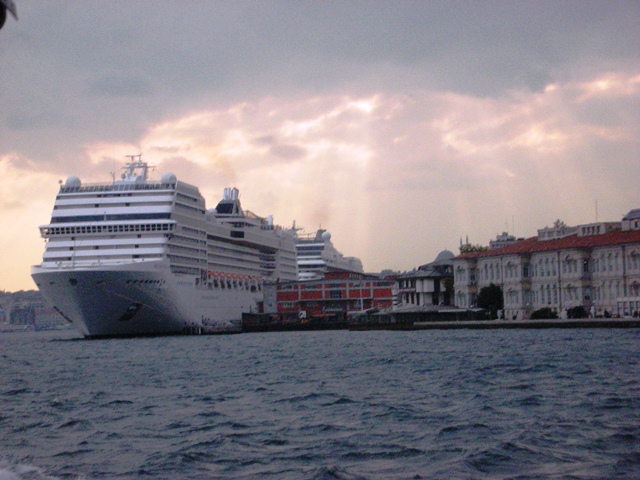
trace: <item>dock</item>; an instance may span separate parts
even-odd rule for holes
[[[623,317],[619,318],[546,319],[534,320],[491,320],[479,319],[459,314],[434,316],[434,312],[429,312],[429,316],[405,316],[393,317],[389,315],[374,314],[370,316],[345,318],[331,316],[322,318],[302,319],[283,319],[276,316],[261,314],[243,314],[242,333],[335,330],[365,331],[378,330],[400,330],[404,331],[427,330],[445,330],[468,329],[485,330],[508,329],[540,329],[599,328],[640,328],[640,318]]]
[[[580,328],[640,328],[640,318],[596,318],[594,319],[559,319],[537,320],[480,320],[458,321],[431,321],[407,323],[372,323],[350,324],[349,329],[355,331],[382,330],[442,330],[465,329],[487,330],[500,329],[557,329]]]

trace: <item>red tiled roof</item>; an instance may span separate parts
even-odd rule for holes
[[[611,246],[632,243],[640,243],[640,230],[616,230],[604,234],[578,237],[577,233],[560,239],[539,241],[537,237],[531,237],[527,239],[513,243],[507,246],[501,248],[479,252],[474,252],[460,255],[455,258],[460,259],[465,259],[541,252],[580,248],[587,248]]]

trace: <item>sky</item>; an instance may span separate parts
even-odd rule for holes
[[[243,207],[262,216],[272,214],[277,225],[330,230],[334,245],[346,255],[361,257],[366,272],[404,271],[432,261],[444,248],[458,254],[461,239],[484,245],[502,231],[526,238],[559,219],[570,225],[620,220],[629,210],[640,207],[640,1],[490,1],[345,1],[82,0],[16,0],[19,21],[10,16],[0,31],[0,173],[4,179],[0,199],[0,291],[33,290],[29,266],[40,263],[45,244],[37,227],[48,223],[59,182],[74,174],[86,182],[106,182],[126,164],[126,155],[139,154],[154,167],[153,179],[171,171],[181,180],[198,186],[212,209],[226,187],[238,187]]]

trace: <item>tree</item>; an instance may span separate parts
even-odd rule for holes
[[[454,280],[453,275],[448,275],[443,279],[444,290],[445,288],[444,297],[444,305],[451,305],[451,302],[454,297],[454,291],[455,293],[454,284]]]
[[[468,243],[465,244],[460,246],[460,254],[466,254],[470,253],[487,251],[488,247],[480,245],[475,245]]]
[[[490,319],[497,318],[497,311],[502,310],[504,306],[503,293],[501,287],[500,287],[492,283],[489,286],[481,288],[478,295],[477,302],[478,307],[488,310],[490,313]]]
[[[563,221],[559,219],[557,219],[554,223],[554,228],[561,228],[566,227],[566,223]]]
[[[572,319],[577,319],[588,318],[588,314],[584,306],[578,306],[567,309],[567,318]]]
[[[543,308],[533,311],[530,316],[530,320],[550,319],[554,319],[558,318],[557,313],[548,307],[543,307]]]

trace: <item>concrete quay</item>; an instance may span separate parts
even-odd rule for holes
[[[372,323],[350,324],[349,329],[355,331],[380,330],[438,330],[469,329],[486,330],[495,329],[547,329],[554,328],[558,329],[579,328],[640,328],[640,318],[597,318],[595,319],[571,319],[525,320],[482,320],[460,321],[417,322],[404,324],[396,323]]]

